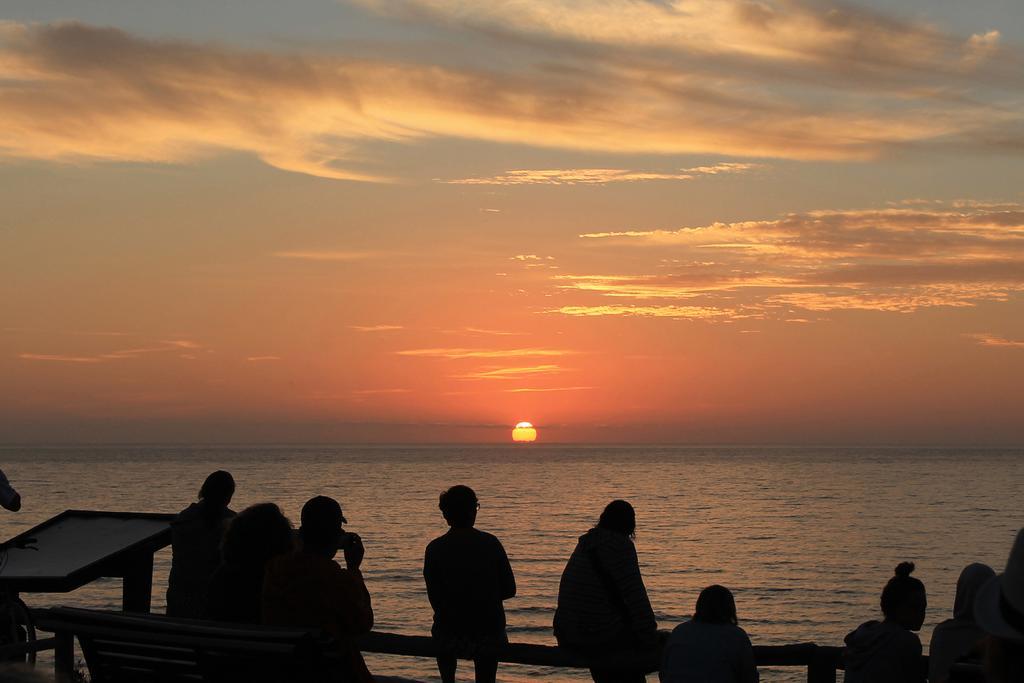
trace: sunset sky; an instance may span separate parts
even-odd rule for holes
[[[544,441],[841,444],[1024,444],[1024,12],[1018,0],[876,0],[854,4],[811,0],[181,0],[175,2],[3,0],[0,11],[0,443],[97,442],[280,442],[509,441],[513,424],[528,419]]]

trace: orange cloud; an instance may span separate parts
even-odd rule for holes
[[[695,313],[675,315],[672,307],[618,306],[564,306],[556,311],[568,315],[658,315],[668,317],[704,317],[695,312],[709,306],[731,318],[760,314],[788,315],[787,307],[817,312],[847,309],[904,312],[935,306],[966,307],[982,301],[1006,301],[1013,293],[1024,291],[1024,205],[1002,203],[955,202],[951,204],[920,203],[914,208],[815,211],[788,215],[778,219],[720,223],[680,229],[586,233],[580,237],[596,243],[635,244],[671,257],[659,259],[659,273],[574,275],[554,276],[553,281],[559,289],[622,299],[687,300]],[[706,261],[707,250],[714,250],[716,260]]]
[[[378,332],[395,331],[404,329],[402,325],[383,324],[373,325],[368,326],[360,325],[352,325],[350,328],[357,331],[367,333]]]
[[[884,21],[841,22],[831,15],[796,11],[774,17],[758,35],[802,37],[787,69],[807,64],[807,50],[820,55],[817,63],[841,64],[867,78],[881,72],[894,89],[890,97],[833,91],[857,83],[857,78],[828,79],[829,98],[793,95],[792,88],[774,91],[761,63],[778,61],[761,41],[744,54],[745,63],[729,76],[706,70],[726,63],[701,57],[685,69],[652,53],[612,62],[552,48],[550,58],[563,67],[509,72],[430,65],[424,60],[366,60],[330,54],[268,52],[137,37],[119,30],[75,24],[0,24],[0,148],[5,156],[53,160],[125,160],[181,163],[224,150],[243,150],[278,168],[330,178],[387,181],[388,175],[361,167],[359,145],[368,141],[400,142],[447,136],[525,145],[612,152],[705,153],[802,159],[858,159],[874,157],[891,148],[925,143],[988,145],[991,139],[1008,140],[1006,127],[1016,122],[1016,109],[949,95],[939,98],[911,85],[930,73],[943,93],[984,76],[982,69],[1008,60],[984,58],[963,77],[960,58],[949,63],[950,40],[926,31],[887,27]],[[668,21],[672,44],[685,44],[686,30]],[[593,17],[590,30],[624,20]],[[883,30],[870,36],[871,52],[859,48],[868,30]],[[704,3],[701,12],[722,15],[713,3]],[[703,17],[701,35],[714,35]],[[600,32],[579,39],[604,40]],[[748,16],[741,24],[758,27]]]
[[[495,350],[489,349],[447,348],[426,348],[396,351],[398,355],[419,357],[453,359],[486,358],[550,357],[571,355],[576,352],[559,349],[533,348],[499,349]]]
[[[1010,340],[1000,336],[989,333],[973,333],[964,335],[975,340],[980,346],[1011,348],[1024,348],[1024,341]]]
[[[506,380],[517,379],[523,376],[534,375],[539,375],[556,374],[564,372],[564,369],[557,365],[547,364],[549,365],[542,365],[523,367],[499,368],[487,370],[482,370],[470,373],[454,376],[458,379],[485,380]]]
[[[672,172],[664,172],[598,168],[534,170],[511,170],[499,175],[486,177],[468,178],[444,181],[450,184],[477,185],[601,185],[610,183],[664,180],[682,181],[691,180],[702,176],[740,173],[759,168],[758,164],[732,162],[684,169]]]
[[[305,250],[307,251],[286,251],[273,253],[275,257],[289,259],[315,261],[357,261],[372,258],[378,255],[372,252],[327,250],[321,251]]]
[[[143,355],[164,353],[174,351],[203,349],[202,345],[189,340],[167,340],[152,346],[115,350],[111,352],[89,355],[53,354],[25,353],[18,354],[18,357],[25,360],[73,363],[97,363],[135,358]],[[181,358],[190,358],[187,353]]]

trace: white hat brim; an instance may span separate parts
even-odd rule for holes
[[[1001,586],[1002,574],[988,580],[981,588],[975,597],[974,612],[975,619],[979,626],[987,633],[999,638],[1018,641],[1024,641],[1024,633],[1008,623],[1003,616],[1000,604],[1001,600]]]

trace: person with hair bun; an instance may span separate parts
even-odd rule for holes
[[[901,562],[883,590],[880,602],[884,619],[868,621],[845,637],[845,683],[924,683],[927,673],[922,658],[922,645],[916,633],[922,627],[927,606],[926,590],[923,583],[911,575],[915,568],[913,562]]]

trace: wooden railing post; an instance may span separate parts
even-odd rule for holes
[[[153,555],[149,553],[141,553],[130,560],[124,571],[122,596],[123,600],[123,611],[128,612],[141,612],[148,613],[151,609],[153,574]]]
[[[72,683],[75,665],[74,660],[74,634],[70,631],[55,632],[54,661],[54,670],[56,683]]]
[[[807,679],[808,683],[837,683],[837,667],[836,654],[829,648],[815,647],[808,665],[807,672]]]

